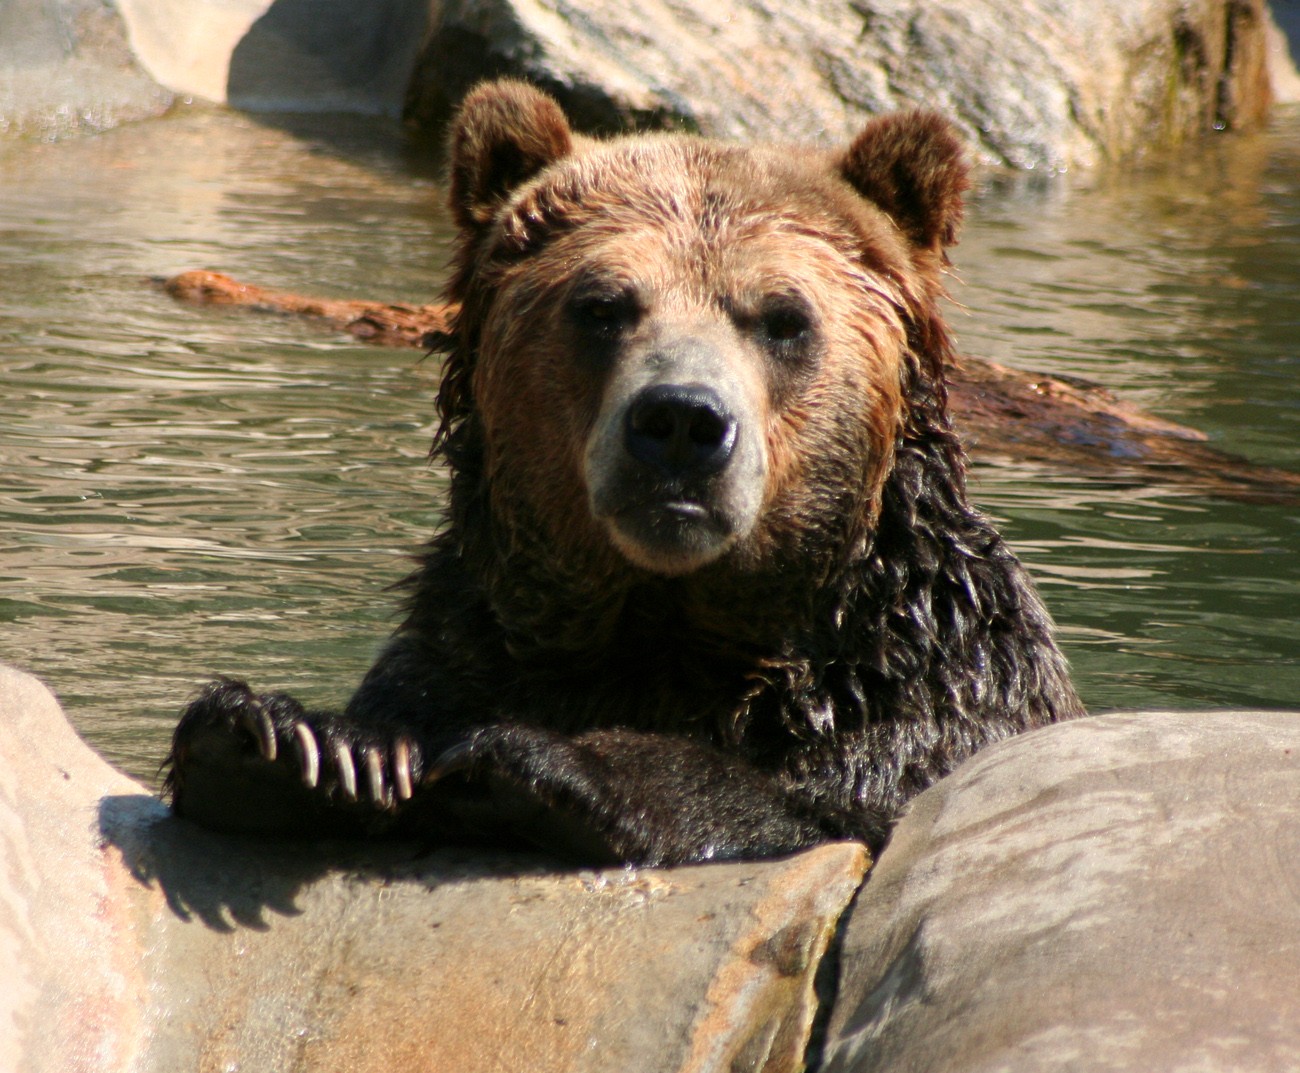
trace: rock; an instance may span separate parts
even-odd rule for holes
[[[842,913],[865,874],[865,852],[854,844],[827,845],[785,860],[662,870],[558,871],[535,859],[446,852],[420,854],[411,847],[288,844],[214,836],[175,818],[140,786],[115,773],[74,736],[53,697],[32,677],[0,667],[0,853],[0,1069],[23,1073],[262,1069],[279,1071],[484,1070],[792,1071],[799,1069],[818,1008],[818,969]]]
[[[163,814],[131,780],[114,772],[78,739],[47,689],[31,677],[0,666],[0,980],[0,1069],[23,1073],[72,1073],[127,1070],[140,1036],[139,1020],[149,1001],[130,909],[137,883],[130,878],[117,851],[103,844],[99,832],[101,803],[139,801],[138,815]]]
[[[1250,124],[1262,118],[1270,104],[1268,18],[1263,0],[1037,0],[1017,7],[1013,17],[1001,0],[814,0],[795,5],[762,0],[650,0],[630,6],[599,0],[561,4],[532,0],[445,0],[411,87],[407,115],[436,126],[473,81],[505,73],[523,76],[554,92],[579,125],[592,129],[677,125],[725,138],[843,142],[874,112],[922,104],[954,116],[984,160],[1024,168],[1057,169],[1133,158],[1215,128]]]
[[[1300,963],[1300,714],[1237,712],[1114,714],[1049,728],[991,748],[919,797],[881,857],[848,923],[841,956],[844,972],[829,1030],[824,1073],[900,1070],[1031,1073],[1046,1069],[1269,1071],[1300,1068],[1300,1016],[1295,999]]]
[[[122,21],[103,0],[5,0],[0,3],[0,134],[48,139],[79,132],[104,130],[124,121],[157,116],[172,105],[173,95],[150,78],[133,58]]]
[[[505,72],[525,76],[554,91],[578,124],[591,130],[680,126],[723,137],[841,142],[871,113],[916,104],[939,108],[958,120],[983,160],[1021,167],[1061,168],[1134,158],[1217,126],[1250,124],[1264,116],[1271,95],[1300,99],[1300,80],[1263,0],[1031,0],[1010,16],[1000,0],[825,0],[793,5],[764,0],[652,1],[629,6],[600,0],[553,3],[536,0],[369,0],[6,0],[0,6],[0,131],[51,137],[162,113],[179,93],[257,111],[332,111],[398,116],[437,128],[473,81]],[[1294,25],[1282,0],[1282,29]]]
[[[161,83],[181,92],[255,111],[338,112],[398,116],[406,86],[428,27],[430,0],[307,0],[129,0],[115,0],[131,32],[131,41],[142,61]]]
[[[1270,9],[1272,17],[1267,31],[1267,41],[1269,52],[1269,67],[1272,80],[1272,91],[1276,103],[1291,103],[1300,102],[1300,76],[1293,59],[1300,48],[1300,0],[1273,0]]]
[[[657,870],[555,871],[538,859],[381,847],[274,843],[215,836],[176,819],[139,785],[114,772],[75,737],[52,696],[34,678],[0,667],[0,1068],[18,1073],[148,1073],[178,1069],[401,1070],[800,1070],[810,1036],[815,1067],[830,1073],[920,1069],[934,1071],[1280,1069],[1300,1067],[1300,1017],[1294,1002],[1300,928],[1300,712],[1121,713],[1057,725],[989,748],[915,800],[841,930],[838,987],[822,957],[864,874],[862,849],[835,843],[784,860]],[[834,993],[834,1006],[823,1024],[817,1003]]]
[[[132,49],[142,64],[159,82],[177,93],[225,103],[232,55],[240,42],[271,5],[272,0],[114,0],[127,28]],[[293,69],[290,62],[277,68],[282,76],[289,77]]]

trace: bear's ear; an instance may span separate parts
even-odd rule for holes
[[[939,114],[923,110],[885,115],[871,119],[839,160],[840,173],[860,194],[884,210],[915,246],[938,252],[956,242],[963,212],[962,195],[969,186],[969,175],[962,144],[952,124]]]
[[[450,138],[450,202],[455,219],[461,227],[475,229],[486,224],[509,193],[551,163],[569,154],[572,148],[572,134],[565,115],[553,99],[523,82],[505,80],[479,85],[465,97],[452,124]]]

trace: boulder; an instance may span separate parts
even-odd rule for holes
[[[983,160],[1023,168],[1057,169],[1136,157],[1210,130],[1256,122],[1266,113],[1271,96],[1269,64],[1285,64],[1263,0],[1032,0],[1011,10],[1002,0],[812,0],[793,5],[760,0],[648,0],[632,5],[596,0],[557,4],[536,0],[444,0],[412,85],[406,114],[417,121],[437,125],[473,81],[507,73],[530,79],[555,93],[580,126],[601,131],[635,126],[682,127],[725,138],[843,142],[873,113],[908,106],[935,107],[956,119]]]
[[[1300,940],[1300,712],[1117,713],[1046,728],[987,749],[915,801],[864,887],[865,853],[853,844],[831,844],[785,859],[668,869],[560,870],[541,859],[393,845],[283,843],[216,836],[172,817],[151,793],[110,768],[77,738],[48,690],[28,675],[0,667],[0,1070],[16,1073],[149,1073],[176,1070],[480,1070],[795,1071],[1005,1071],[1271,1070],[1300,1067],[1300,1016],[1294,1001]]]
[[[123,121],[157,116],[171,106],[174,96],[151,78],[134,58],[123,23],[112,7],[99,0],[3,0],[0,4],[0,134],[48,139],[74,133],[107,129]]]
[[[161,83],[179,92],[253,111],[332,112],[397,116],[401,110],[406,86],[428,28],[430,0],[201,0],[115,0],[129,29],[131,42],[143,64]]]
[[[273,0],[113,0],[125,24],[132,49],[142,65],[162,84],[177,93],[220,103],[226,102],[231,60],[236,47],[271,6]],[[291,57],[277,70],[281,77],[292,77],[294,68]]]
[[[941,109],[956,118],[983,160],[1025,168],[1057,169],[1136,157],[1211,129],[1257,122],[1273,97],[1300,99],[1300,86],[1287,47],[1263,0],[1030,0],[1011,11],[998,0],[811,0],[798,4],[756,0],[651,0],[631,6],[604,0],[441,0],[57,0],[7,0],[0,4],[0,131],[52,137],[161,113],[179,93],[256,111],[339,112],[398,116],[437,130],[470,84],[505,72],[532,79],[555,93],[583,128],[682,127],[728,138],[841,142],[875,112],[918,104]],[[1281,0],[1282,28],[1295,28],[1289,0]]]
[[[1052,727],[990,748],[916,800],[872,873],[846,928],[841,955],[843,972],[825,1050],[824,1073],[891,1071],[1035,1073],[1042,1070],[1134,1071],[1231,1070],[1243,1073],[1300,1067],[1300,713],[1152,712],[1110,715]]]
[[[823,956],[867,866],[864,850],[853,844],[826,845],[785,860],[661,870],[562,871],[537,859],[420,850],[407,845],[288,844],[214,836],[175,818],[141,786],[114,772],[74,735],[53,696],[32,677],[0,667],[0,1069],[20,1073],[137,1073],[261,1069],[278,1071],[460,1070],[595,1071],[798,1070],[818,1017]]]
[[[1275,101],[1279,103],[1300,103],[1300,74],[1297,70],[1293,59],[1300,51],[1300,0],[1273,0],[1270,7],[1272,18],[1268,33],[1269,63],[1272,80],[1272,90]]]

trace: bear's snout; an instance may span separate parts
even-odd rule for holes
[[[764,501],[766,473],[764,384],[743,350],[719,331],[709,332],[697,328],[681,335],[661,330],[646,348],[632,347],[615,362],[585,453],[584,472],[591,512],[623,556],[642,568],[664,575],[683,575],[715,559],[753,529]]]
[[[624,442],[628,454],[637,461],[672,478],[710,475],[724,468],[732,456],[737,438],[738,422],[718,393],[706,385],[656,384],[641,391],[627,408],[624,424]]]

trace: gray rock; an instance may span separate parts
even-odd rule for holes
[[[171,1073],[176,1070],[370,1071],[389,1070],[671,1071],[760,1070],[775,1073],[799,1070],[818,1006],[817,971],[840,917],[861,883],[867,857],[856,844],[830,845],[781,861],[660,870],[558,871],[537,860],[448,853],[418,855],[412,848],[291,845],[215,836],[176,819],[140,786],[114,772],[77,739],[52,696],[31,677],[0,667],[0,1057],[0,1069],[17,1073]]]
[[[871,876],[847,926],[842,957],[845,973],[830,1026],[825,1073],[889,1071],[1038,1073],[1043,1070],[1136,1071],[1210,1070],[1275,1071],[1300,1067],[1300,714],[1220,712],[1116,714],[1054,727],[990,748],[918,799]]]
[[[604,130],[638,126],[679,126],[726,138],[842,142],[872,113],[907,106],[935,107],[956,118],[985,160],[1020,167],[1053,169],[1130,158],[1217,127],[1257,122],[1270,100],[1267,10],[1260,0],[1036,0],[1010,8],[1001,0],[812,0],[797,4],[760,0],[645,0],[632,6],[601,0],[446,0],[412,85],[407,115],[436,125],[476,79],[506,73],[523,76],[553,91],[582,127]]]
[[[130,30],[132,44],[147,69],[162,83],[176,91],[254,111],[336,112],[398,116],[401,110],[407,83],[428,29],[430,0],[251,0],[115,0]]]
[[[1134,157],[1217,126],[1254,122],[1265,113],[1270,95],[1300,98],[1300,80],[1261,0],[1032,0],[1010,12],[1002,0],[720,0],[648,0],[635,6],[595,0],[303,0],[3,0],[0,4],[0,132],[53,137],[161,113],[178,93],[258,111],[336,111],[396,116],[437,127],[473,81],[503,73],[521,74],[554,91],[582,128],[683,127],[727,138],[841,142],[871,113],[911,105],[935,106],[956,118],[984,160],[1029,168],[1061,168]]]
[[[226,103],[232,55],[243,39],[272,6],[273,0],[112,0],[126,25],[133,53],[156,80],[178,94],[219,103]],[[271,65],[280,78],[292,78],[293,64],[287,56],[282,63]]]
[[[1294,57],[1300,54],[1300,0],[1271,0],[1270,9],[1272,17],[1268,30],[1269,65],[1274,98],[1277,103],[1291,103],[1300,102],[1300,73],[1295,66]]]
[[[114,10],[101,0],[0,0],[0,134],[49,139],[80,132],[104,130],[124,121],[158,116],[170,106],[174,97],[150,77],[136,61],[128,44],[126,29]]]

